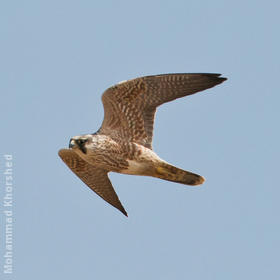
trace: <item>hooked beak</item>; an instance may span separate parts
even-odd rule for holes
[[[69,149],[72,149],[75,145],[75,140],[71,138],[69,144]]]

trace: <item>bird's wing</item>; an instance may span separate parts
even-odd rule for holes
[[[106,201],[113,206],[120,210],[123,214],[127,216],[127,214],[118,197],[108,177],[108,171],[103,169],[97,168],[89,164],[75,153],[73,150],[67,149],[62,149],[59,151],[59,155],[61,158],[72,171],[89,187],[97,194]]]
[[[104,109],[104,119],[100,131],[102,133],[108,134],[113,136],[122,137],[140,144],[152,149],[153,124],[156,107],[162,104],[173,100],[182,97],[216,86],[227,79],[219,76],[220,74],[198,74],[167,74],[142,77],[122,82],[106,90],[102,97]]]

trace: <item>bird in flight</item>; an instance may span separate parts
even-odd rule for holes
[[[205,180],[202,176],[181,169],[171,165],[159,157],[152,149],[153,125],[157,107],[164,103],[213,87],[227,80],[219,74],[199,73],[179,73],[177,74],[165,74],[143,77],[121,82],[109,88],[103,93],[102,98],[104,109],[104,119],[101,127],[96,133],[77,136],[70,138],[69,149],[61,149],[58,154],[70,169],[90,188],[103,199],[127,216],[127,213],[121,203],[108,177],[108,172],[114,172],[133,175],[150,176],[170,181],[193,186],[202,184]]]

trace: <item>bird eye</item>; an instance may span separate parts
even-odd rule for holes
[[[79,139],[80,144],[85,144],[83,143],[87,142],[87,139]]]

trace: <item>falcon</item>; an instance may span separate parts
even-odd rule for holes
[[[77,136],[70,138],[69,149],[62,149],[57,153],[65,163],[85,184],[103,199],[127,216],[127,213],[121,203],[108,177],[108,172],[114,172],[133,175],[150,176],[182,184],[194,186],[202,184],[205,180],[202,176],[173,166],[160,158],[152,149],[153,127],[155,114],[157,107],[164,103],[211,88],[227,80],[219,74],[199,73],[179,73],[177,74],[165,74],[143,77],[121,82],[109,88],[103,93],[102,98],[104,109],[104,119],[100,129],[96,133]]]

